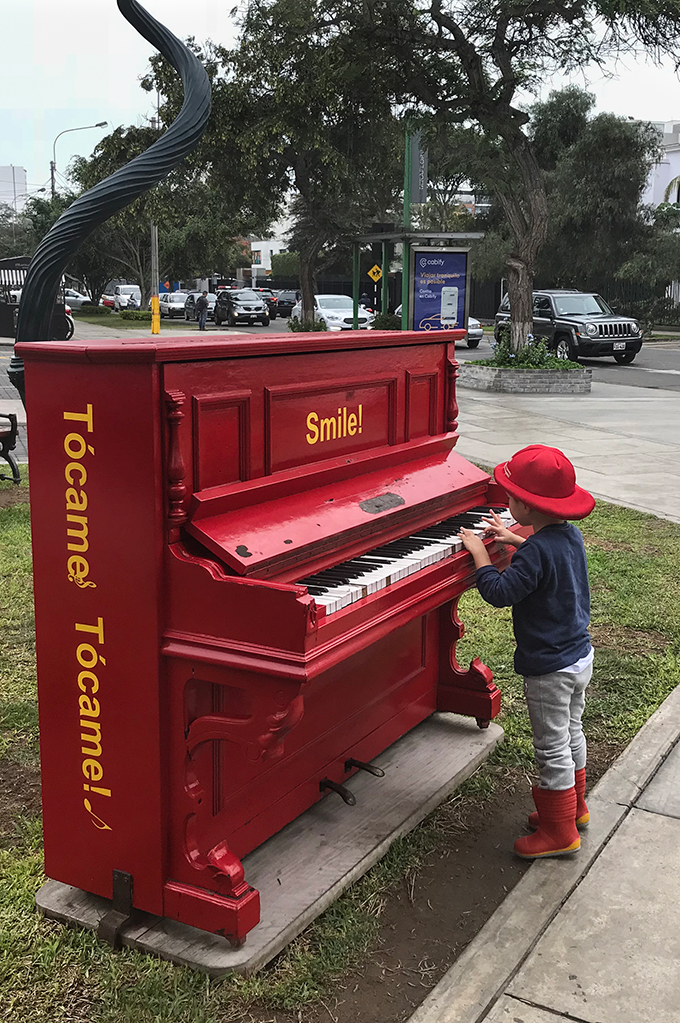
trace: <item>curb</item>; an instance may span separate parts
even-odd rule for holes
[[[680,690],[679,686],[667,697],[588,795],[592,824],[582,838],[581,853],[571,859],[554,859],[533,865],[410,1018],[409,1023],[482,1023],[570,896],[586,875],[680,738]]]

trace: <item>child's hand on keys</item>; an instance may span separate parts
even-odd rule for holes
[[[465,548],[474,556],[475,552],[484,551],[485,549],[483,542],[479,535],[467,528],[461,527],[458,535],[462,541]]]
[[[492,510],[490,515],[483,515],[482,518],[486,524],[484,534],[486,536],[493,536],[495,540],[501,543],[516,546],[523,542],[523,538],[512,532],[505,526],[500,516]]]

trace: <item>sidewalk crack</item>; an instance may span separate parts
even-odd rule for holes
[[[515,995],[508,995],[507,997],[511,998],[518,1002],[551,1014],[556,1017],[570,1021],[570,1023],[603,1023],[603,1021],[588,1019],[558,1010],[550,1006],[540,1003]]]

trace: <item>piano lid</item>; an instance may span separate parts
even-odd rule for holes
[[[407,532],[409,523],[429,517],[432,522],[464,506],[466,492],[476,492],[489,481],[488,475],[451,450],[454,437],[436,437],[416,445],[406,444],[363,458],[343,460],[343,472],[338,465],[335,479],[329,465],[315,472],[279,473],[265,479],[216,488],[193,495],[193,512],[185,529],[240,575],[269,575],[290,565],[299,564],[326,551],[338,549],[339,557],[347,544],[378,537],[397,527]]]

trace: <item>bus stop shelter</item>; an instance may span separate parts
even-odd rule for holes
[[[358,329],[358,315],[360,288],[360,249],[365,244],[381,244],[381,256],[380,275],[377,279],[382,280],[381,295],[381,313],[388,313],[388,290],[386,284],[389,271],[388,248],[389,243],[402,244],[402,329],[409,329],[410,261],[411,249],[416,246],[437,248],[448,247],[459,247],[484,238],[484,232],[439,232],[407,230],[403,229],[394,231],[373,233],[358,236],[353,239],[353,329]]]

